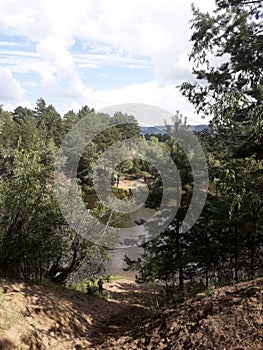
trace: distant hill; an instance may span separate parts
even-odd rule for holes
[[[166,126],[164,125],[160,126],[149,126],[151,127],[144,126],[140,126],[141,131],[142,135],[158,134],[162,134],[165,133],[166,129]],[[200,124],[198,125],[188,125],[189,129],[195,132],[199,132],[208,127],[207,126],[206,124]]]

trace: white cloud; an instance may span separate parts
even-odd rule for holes
[[[96,69],[100,68],[103,66],[120,66],[124,67],[145,68],[153,68],[153,64],[150,59],[130,56],[125,55],[125,56],[118,51],[112,50],[108,46],[108,50],[104,47],[103,51],[94,53],[72,53],[74,61],[79,68],[89,67]]]
[[[40,87],[49,94],[54,95],[54,99],[64,97],[72,100],[75,106],[84,103],[97,108],[116,103],[137,102],[155,104],[174,112],[178,109],[193,118],[194,113],[190,105],[184,101],[175,87],[180,81],[191,79],[191,70],[188,63],[187,57],[190,47],[189,39],[191,34],[189,23],[191,16],[190,3],[194,2],[203,11],[211,11],[214,6],[214,1],[200,0],[143,0],[96,0],[69,0],[65,1],[55,0],[25,0],[21,1],[15,0],[6,1],[0,0],[0,31],[7,35],[16,35],[31,43],[35,52],[20,48],[17,43],[9,44],[9,50],[4,48],[8,46],[5,42],[0,45],[4,50],[0,50],[0,66],[5,67],[9,73],[9,79],[16,87],[12,96],[20,102],[23,91],[18,82],[13,78],[11,73],[37,73],[41,81]],[[126,86],[121,89],[114,88],[117,84],[112,80],[112,89],[106,89],[94,90],[92,80],[84,85],[83,78],[83,69],[99,69],[106,67],[113,67],[140,68],[153,70],[155,75],[155,82]],[[100,76],[106,73],[98,72]],[[78,48],[74,47],[77,42]]]
[[[30,109],[31,109],[35,108],[33,107],[31,101],[25,100],[21,100],[19,104],[15,102],[5,103],[4,106],[4,110],[11,111],[13,111],[16,107],[21,106],[26,107]]]
[[[181,97],[180,93],[175,89],[174,85],[169,85],[161,86],[156,81],[146,83],[129,85],[119,89],[89,91],[88,94],[83,93],[82,98],[78,101],[74,100],[63,104],[62,115],[71,109],[77,111],[85,104],[98,110],[119,104],[136,103],[146,104],[162,108],[172,115],[174,115],[178,110],[182,112],[184,117],[187,117],[187,123],[192,124],[197,124],[204,123],[204,121],[200,116],[196,116],[191,105]],[[139,123],[147,125],[159,125],[164,123],[164,115],[156,115],[152,116],[148,114],[144,115],[138,116]]]
[[[19,43],[14,42],[10,41],[0,41],[0,47],[20,47],[23,46]]]
[[[5,101],[10,101],[21,100],[22,97],[24,93],[24,89],[20,86],[19,82],[12,76],[12,74],[9,69],[0,67],[0,82],[1,80],[0,89],[0,99],[2,102]]]
[[[43,60],[53,64],[55,67],[61,71],[61,74],[67,74],[72,72],[75,68],[72,56],[67,48],[67,44],[63,37],[57,37],[49,35],[42,39],[41,39],[39,43],[36,48],[40,56]]]
[[[32,81],[23,81],[23,86],[27,87],[31,87],[35,88],[39,86],[38,85],[36,82]]]
[[[89,0],[62,1],[44,0],[40,1],[26,0],[22,4],[18,1],[2,2],[0,7],[1,21],[4,28],[12,33],[24,35],[38,44],[39,52],[43,46],[51,51],[55,50],[59,56],[65,54],[65,65],[70,57],[69,49],[74,43],[74,38],[81,38],[86,46],[96,42],[106,44],[129,53],[134,56],[145,55],[151,57],[158,71],[158,65],[171,66],[171,71],[181,55],[188,48],[187,41],[190,35],[189,22],[191,16],[190,5],[192,0],[179,1],[169,0],[160,1],[122,0],[101,0],[96,2]],[[203,9],[211,9],[212,5],[203,0],[199,0],[194,2]],[[45,54],[41,57],[45,59]]]

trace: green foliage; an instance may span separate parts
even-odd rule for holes
[[[203,13],[193,6],[192,37],[193,46],[190,58],[193,64],[193,72],[197,80],[193,83],[185,82],[179,87],[198,112],[213,118],[209,127],[198,135],[200,141],[206,154],[209,170],[209,192],[205,206],[196,224],[184,236],[177,233],[191,199],[192,180],[189,165],[179,147],[168,139],[165,143],[180,170],[183,187],[181,205],[172,224],[157,237],[143,244],[144,252],[137,261],[126,260],[129,268],[139,271],[138,279],[146,282],[148,278],[165,282],[165,295],[174,301],[174,293],[179,296],[177,288],[192,288],[195,280],[203,281],[196,285],[205,287],[198,291],[204,296],[212,293],[212,285],[223,285],[257,277],[263,274],[263,217],[262,213],[263,203],[263,169],[262,165],[263,155],[262,123],[263,117],[263,82],[262,78],[263,56],[262,24],[263,6],[262,1],[217,0],[214,14]],[[155,183],[156,189],[162,189],[161,181]],[[158,196],[150,198],[153,203]]]
[[[63,120],[52,105],[48,105],[44,99],[40,98],[37,102],[34,110],[19,106],[11,113],[4,111],[0,106],[0,256],[0,274],[5,275],[10,275],[54,283],[64,283],[68,281],[76,282],[103,271],[103,264],[108,258],[108,250],[104,246],[92,243],[72,230],[65,221],[60,211],[53,190],[53,165],[58,148],[66,133],[84,117],[95,134],[101,125],[110,127],[98,135],[86,148],[79,162],[78,176],[80,180],[79,192],[94,216],[105,223],[107,227],[117,225],[123,220],[123,215],[109,211],[103,203],[98,203],[96,197],[90,204],[90,196],[94,196],[94,190],[92,181],[94,165],[102,153],[118,140],[122,140],[134,136],[139,137],[139,128],[135,119],[131,116],[125,115],[119,112],[112,118],[108,115],[96,112],[85,105],[76,113],[72,111],[66,113]],[[65,162],[71,163],[71,157],[75,157],[79,148],[72,144],[71,153]],[[125,191],[115,189],[116,195],[124,200],[128,197]],[[76,128],[80,141],[84,136],[82,130]],[[121,125],[111,126],[117,121]],[[118,163],[118,159],[114,159],[114,166]],[[128,148],[120,151],[126,154]],[[113,227],[107,230],[114,232]],[[92,230],[92,221],[90,225]]]
[[[42,134],[44,139],[48,139],[52,138],[56,145],[59,146],[64,136],[64,129],[61,117],[57,111],[55,110],[54,106],[50,105],[47,106],[44,99],[40,98],[37,102],[34,114],[38,128]]]
[[[193,43],[192,51],[190,58],[195,64],[193,71],[198,79],[208,81],[207,85],[186,83],[182,85],[182,92],[187,96],[197,109],[198,111],[210,114],[213,108],[214,104],[224,96],[226,92],[230,93],[238,91],[245,96],[253,97],[256,103],[262,101],[262,69],[263,65],[262,56],[262,2],[258,1],[245,2],[241,0],[221,1],[216,1],[217,7],[213,15],[206,14],[193,7],[193,11],[194,17],[192,21],[193,34],[191,39]],[[246,107],[245,102],[240,105],[242,109]],[[219,60],[212,60],[211,57],[221,58]]]
[[[174,160],[181,173],[182,190],[179,186],[179,178],[176,182],[178,197],[173,200],[177,200],[181,191],[181,202],[176,215],[167,228],[158,236],[148,241],[144,242],[141,246],[145,251],[138,260],[132,261],[126,256],[127,269],[139,270],[139,280],[146,282],[158,280],[163,282],[166,287],[166,294],[169,294],[176,284],[178,278],[181,290],[183,287],[183,268],[186,264],[188,260],[188,256],[187,237],[179,232],[181,224],[185,215],[191,198],[192,188],[192,179],[191,170],[185,154],[175,141],[179,128],[182,128],[181,133],[186,126],[182,122],[178,116],[174,120],[174,124],[173,128],[170,127],[169,133],[175,136],[174,138],[168,139],[163,146],[170,153],[170,157]],[[152,207],[158,207],[162,193],[162,185],[157,176],[153,189],[158,191],[152,195],[150,194],[148,201]],[[160,219],[168,215],[171,208],[167,205],[166,212],[162,212],[155,222],[146,225],[150,234],[153,225],[158,225]],[[173,207],[176,203],[169,204]],[[159,141],[156,137],[155,142]]]
[[[210,285],[209,285],[206,290],[205,293],[209,296],[213,295],[215,287],[216,286]]]
[[[125,279],[123,280],[130,279],[126,276],[118,275],[109,275],[111,276],[106,276],[106,278],[104,278],[108,283],[118,280],[116,281],[121,280]]]
[[[96,282],[95,279],[91,279],[89,280],[82,280],[82,281],[77,283],[75,282],[69,282],[66,284],[66,288],[74,290],[79,292],[84,293],[91,295],[98,295],[98,289],[95,282]]]
[[[262,210],[262,162],[263,148],[262,137],[263,103],[262,86],[262,53],[263,49],[262,40],[262,15],[263,7],[261,1],[219,0],[215,2],[217,7],[213,15],[204,14],[197,9],[193,8],[194,18],[192,22],[193,36],[192,34],[193,48],[190,57],[194,64],[194,73],[199,80],[204,81],[199,84],[184,83],[181,87],[181,91],[193,104],[199,112],[213,116],[210,128],[201,135],[204,144],[208,152],[208,157],[210,173],[210,193],[209,200],[195,230],[199,241],[201,229],[205,232],[203,241],[205,249],[197,241],[193,246],[193,254],[196,258],[200,254],[197,264],[205,271],[207,285],[212,270],[219,285],[242,279],[252,278],[262,274],[262,250],[263,245]],[[215,64],[215,57],[220,58],[219,64]],[[200,260],[202,254],[204,259]]]
[[[0,185],[1,201],[2,210],[0,219],[1,227],[1,244],[0,248],[1,266],[1,270],[13,272],[20,270],[24,277],[28,279],[33,273],[35,278],[39,278],[51,258],[55,256],[60,242],[60,238],[54,234],[56,223],[56,216],[58,213],[55,209],[56,207],[54,195],[48,183],[51,169],[44,164],[43,159],[47,159],[48,155],[48,151],[41,140],[35,140],[34,145],[34,150],[26,151],[20,147],[14,151],[14,166],[12,180],[8,178],[2,180]]]

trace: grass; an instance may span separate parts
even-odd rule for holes
[[[114,281],[119,280],[132,279],[130,278],[125,276],[119,275],[111,275],[107,276],[97,276],[89,280],[87,279],[77,283],[73,282],[69,282],[66,284],[66,288],[77,291],[83,293],[87,293],[91,295],[98,296],[99,296],[97,283],[100,278],[102,278],[105,284],[110,283]]]
[[[106,277],[106,281],[107,280],[110,282],[114,281],[119,280],[131,279],[131,277],[124,276],[120,275],[112,275],[107,279]]]
[[[54,289],[58,289],[62,287],[62,285],[58,284],[47,279],[44,279],[36,281],[36,285],[37,283],[38,285]]]

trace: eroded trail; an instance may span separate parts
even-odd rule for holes
[[[93,346],[97,349],[112,349],[112,340],[128,335],[140,322],[149,316],[150,308],[151,303],[155,300],[155,293],[153,289],[144,285],[139,285],[130,280],[119,280],[112,283],[106,284],[104,294],[107,298],[107,300],[112,306],[111,312],[109,314],[101,305],[97,308],[102,312],[102,318],[99,323],[97,328],[93,329],[90,335],[90,339],[92,339]]]
[[[91,296],[61,288],[50,288],[33,284],[0,280],[0,349],[7,350],[21,349],[60,350],[80,350],[84,349],[101,350],[168,350],[172,349],[181,350],[185,349],[216,350],[263,350],[263,278],[217,289],[210,295],[188,299],[181,303],[171,305],[168,309],[159,310],[155,316],[151,314],[149,305],[154,302],[155,297],[153,289],[143,285],[138,285],[130,280],[120,280],[105,284],[104,296]]]
[[[217,289],[210,295],[199,297],[197,296],[191,299],[186,299],[183,303],[173,304],[169,308],[161,310],[149,320],[145,320],[129,333],[114,339],[100,348],[101,349],[131,350],[135,349],[146,350],[168,350],[172,349],[181,350],[189,349],[194,350],[220,350],[263,350],[263,278],[259,279]]]
[[[56,349],[60,350],[77,349],[100,349],[102,345],[106,350],[112,339],[123,336],[137,324],[148,313],[148,306],[154,291],[146,286],[139,285],[129,279],[114,281],[105,285],[102,297],[89,295],[61,288],[52,288],[21,282],[1,281],[0,306],[0,349],[14,349],[19,346],[23,349]]]

